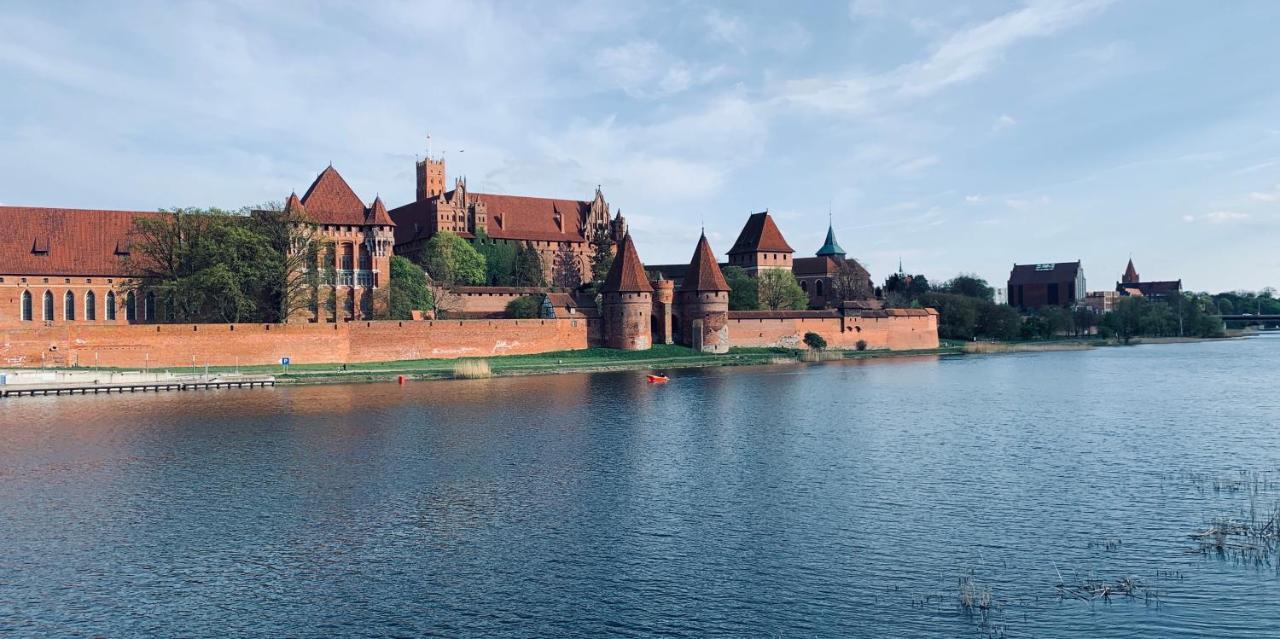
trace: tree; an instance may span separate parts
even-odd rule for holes
[[[490,238],[484,230],[480,229],[476,234],[474,245],[477,250],[485,259],[485,283],[492,286],[511,286],[513,281],[516,247],[507,241]]]
[[[971,340],[976,336],[979,317],[978,300],[962,295],[935,292],[922,295],[918,302],[923,306],[936,309],[938,313],[938,336],[949,339]]]
[[[390,319],[397,320],[412,319],[412,311],[430,309],[434,304],[425,271],[419,266],[403,256],[393,256],[390,261],[390,282],[389,311]]]
[[[596,227],[592,234],[590,241],[593,252],[591,260],[591,280],[593,284],[598,285],[603,282],[613,262],[615,251],[611,229],[607,226],[602,225]]]
[[[827,342],[820,334],[813,332],[806,332],[803,337],[803,343],[814,350],[824,350],[827,346]]]
[[[893,293],[902,295],[913,301],[921,295],[930,291],[930,285],[925,275],[911,275],[896,273],[886,279],[884,290],[885,295]]]
[[[781,269],[767,269],[760,272],[757,277],[758,299],[761,307],[770,310],[802,310],[808,307],[808,297],[799,284],[791,270]]]
[[[578,257],[567,242],[561,244],[554,258],[553,277],[553,286],[562,289],[573,290],[582,285],[582,273]]]
[[[729,297],[729,310],[759,310],[757,280],[748,275],[743,268],[736,266],[727,266],[721,271],[730,288]]]
[[[1000,340],[1015,340],[1021,335],[1022,317],[1013,307],[1001,304],[989,303],[981,306],[979,312],[977,334],[988,338]]]
[[[937,289],[942,292],[976,298],[988,301],[994,300],[994,289],[983,279],[973,274],[966,274],[962,273],[940,285]]]
[[[519,319],[531,319],[540,317],[544,295],[527,295],[515,299],[508,303],[505,309],[505,315],[508,318]]]
[[[1117,301],[1112,311],[1104,315],[1101,325],[1106,328],[1108,333],[1112,334],[1121,339],[1127,344],[1141,332],[1142,304],[1141,298],[1125,297]]]
[[[513,285],[524,287],[538,287],[545,286],[546,282],[541,257],[537,250],[527,242],[518,244],[515,255]]]
[[[838,302],[853,300],[864,300],[875,296],[871,281],[866,271],[855,260],[841,260],[830,282],[831,295],[827,298]]]
[[[267,320],[288,322],[292,318],[317,316],[324,283],[332,284],[332,280],[325,277],[326,270],[334,267],[331,259],[328,264],[322,262],[333,242],[321,234],[315,225],[308,222],[297,213],[286,212],[279,202],[271,202],[256,208],[252,213],[254,224],[266,237],[281,259],[271,265],[274,270],[267,291],[270,306],[276,310],[275,317]]]
[[[434,282],[446,286],[483,284],[486,276],[485,258],[466,240],[451,232],[442,231],[437,233],[428,241],[423,254],[423,266]]]

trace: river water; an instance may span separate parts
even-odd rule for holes
[[[1280,380],[1275,373],[1280,337],[1048,353],[675,371],[668,385],[648,385],[640,373],[581,374],[469,381],[324,386],[146,395],[28,398],[0,402],[0,636],[519,636],[1274,637],[1280,635],[1280,578],[1274,554],[1257,561],[1199,553],[1191,535],[1217,516],[1255,517],[1280,503]],[[1134,597],[1061,598],[1057,586],[1126,578],[1142,583]],[[963,578],[973,594],[991,593],[988,610],[960,605]]]

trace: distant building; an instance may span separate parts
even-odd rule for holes
[[[743,268],[751,275],[757,275],[760,271],[770,269],[791,269],[793,250],[784,238],[769,213],[765,211],[750,215],[733,246],[728,251],[729,265]]]
[[[1008,287],[994,287],[994,302],[997,304],[1004,305],[1008,304]]]
[[[1118,292],[1112,291],[1095,291],[1087,293],[1081,305],[1091,308],[1095,313],[1102,314],[1112,311],[1119,296]]]
[[[1014,265],[1008,281],[1009,304],[1021,309],[1036,309],[1048,306],[1060,306],[1069,307],[1081,303],[1085,297],[1086,285],[1083,269],[1080,260],[1075,262]]]
[[[1177,294],[1182,291],[1181,280],[1165,281],[1142,281],[1131,258],[1120,281],[1116,286],[1116,293],[1122,296],[1131,296],[1160,297]]]

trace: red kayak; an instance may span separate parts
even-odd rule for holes
[[[662,375],[657,375],[651,374],[646,376],[649,383],[664,383],[670,380],[668,376]]]

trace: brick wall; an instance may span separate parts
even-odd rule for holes
[[[800,317],[795,314],[778,314],[787,316],[772,318],[741,318],[730,312],[729,317],[729,338],[732,346],[804,348],[803,335],[809,331],[823,336],[830,348],[855,349],[858,341],[866,341],[866,349],[911,350],[938,348],[937,315],[929,313],[919,315],[876,317]]]
[[[332,324],[248,325],[199,324],[129,325],[120,326],[82,325],[0,327],[0,366],[55,366],[172,367],[210,364],[216,366],[278,364],[281,357],[289,357],[294,364],[325,363],[352,363],[414,359],[523,354],[582,349],[588,346],[589,323],[586,319],[520,320],[494,320],[401,322],[381,321]]]

